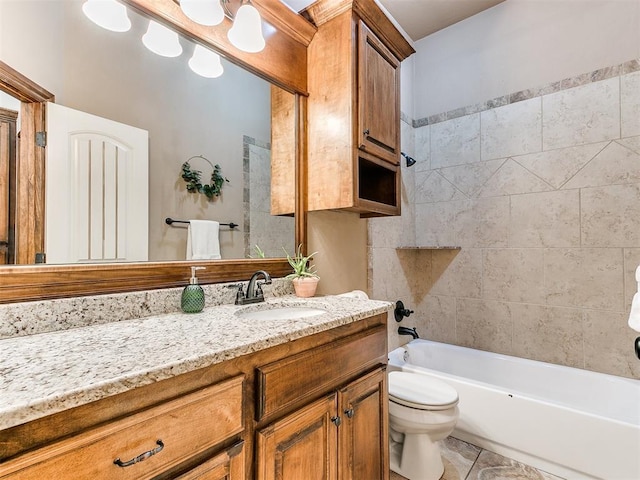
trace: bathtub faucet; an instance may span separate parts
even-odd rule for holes
[[[401,335],[411,335],[413,339],[419,338],[419,336],[417,332],[415,327],[413,328],[405,327],[402,326],[398,327],[398,334]]]

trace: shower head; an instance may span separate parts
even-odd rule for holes
[[[409,167],[413,166],[416,162],[416,160],[412,157],[403,152],[401,152],[401,156],[403,156],[406,160],[406,166]]]

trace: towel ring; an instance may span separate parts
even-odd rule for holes
[[[190,193],[202,193],[210,200],[221,195],[222,188],[225,182],[229,182],[229,180],[221,175],[221,169],[220,165],[214,164],[202,155],[197,155],[191,157],[181,165],[181,177],[187,184],[187,191]],[[203,184],[201,180],[201,170],[191,170],[190,161],[195,158],[199,158],[204,160],[211,166],[212,170],[210,181],[208,184]]]

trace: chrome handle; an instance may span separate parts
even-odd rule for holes
[[[354,412],[353,408],[348,408],[350,409],[346,409],[344,412],[348,418],[353,418],[355,412]]]
[[[115,459],[113,463],[120,467],[127,467],[133,465],[142,461],[158,453],[163,450],[164,446],[163,440],[158,439],[155,443],[159,446],[151,450],[143,453],[128,461],[122,462],[119,457]]]

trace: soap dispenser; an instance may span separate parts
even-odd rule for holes
[[[205,303],[204,296],[204,292],[202,288],[198,283],[196,275],[197,270],[205,269],[205,267],[198,267],[192,266],[191,269],[192,272],[189,285],[184,288],[181,297],[181,308],[184,313],[197,313],[202,311]]]

